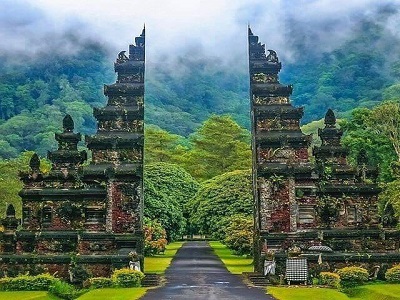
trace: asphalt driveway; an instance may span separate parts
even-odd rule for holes
[[[247,299],[256,300],[272,300],[272,297],[265,294],[265,290],[261,288],[251,287],[244,284],[239,276],[229,273],[219,258],[214,254],[212,249],[207,242],[186,242],[178,251],[166,273],[166,278],[167,282],[165,286],[152,290],[148,291],[142,300],[165,300],[169,299],[178,300],[192,300],[196,299],[213,300],[243,300]]]

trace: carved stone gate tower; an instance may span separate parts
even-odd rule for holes
[[[33,274],[45,271],[52,273],[57,272],[59,276],[68,278],[74,267],[78,266],[82,267],[93,276],[109,276],[114,267],[127,267],[131,259],[139,257],[143,271],[143,215],[143,148],[145,49],[145,30],[135,39],[135,44],[129,46],[129,54],[120,51],[114,66],[118,76],[116,83],[104,86],[104,94],[109,98],[105,108],[94,108],[94,116],[97,120],[98,130],[94,136],[85,138],[87,146],[92,151],[92,159],[89,165],[83,165],[87,157],[86,151],[78,151],[77,145],[81,138],[80,133],[74,133],[74,122],[69,114],[63,120],[63,133],[54,135],[59,144],[58,150],[49,153],[48,157],[52,164],[52,168],[49,174],[41,174],[39,157],[35,154],[30,161],[31,171],[20,175],[25,187],[21,192],[23,216],[21,229],[17,229],[18,221],[15,217],[15,210],[11,205],[7,210],[7,217],[1,221],[5,229],[0,235],[0,267],[10,275],[29,271]]]
[[[343,132],[336,126],[336,119],[332,110],[328,110],[325,119],[325,128],[319,130],[318,134],[322,142],[321,146],[314,147],[315,164],[309,161],[309,148],[312,137],[302,134],[299,124],[304,108],[293,107],[289,99],[292,92],[292,85],[282,85],[279,81],[278,74],[281,68],[281,64],[275,51],[271,50],[266,54],[265,47],[252,32],[249,27],[248,37],[252,134],[255,240],[255,271],[262,272],[264,255],[269,256],[273,253],[276,261],[278,274],[284,273],[286,258],[290,255],[300,255],[307,258],[311,271],[317,264],[318,254],[313,249],[327,249],[331,252],[321,254],[325,263],[317,269],[330,270],[349,264],[362,264],[365,268],[383,264],[390,265],[400,261],[399,248],[400,231],[393,228],[381,228],[377,209],[379,188],[377,184],[377,169],[368,165],[368,161],[364,151],[359,152],[357,167],[350,166],[347,161],[347,150],[341,146],[340,141]]]

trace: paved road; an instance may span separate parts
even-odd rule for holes
[[[166,278],[167,282],[165,286],[149,291],[141,300],[165,300],[169,299],[178,300],[223,300],[227,299],[232,300],[272,300],[273,298],[265,294],[262,288],[249,287],[242,282],[240,276],[230,274],[220,260],[213,252],[210,246],[205,242],[187,242],[178,251],[166,273]]]

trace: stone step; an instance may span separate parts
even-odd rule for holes
[[[161,276],[157,274],[151,273],[145,273],[145,276],[141,283],[142,286],[145,287],[149,287],[156,286],[160,285],[161,281]]]
[[[254,285],[257,286],[267,286],[269,283],[268,279],[262,274],[261,273],[253,272],[246,272],[242,274]]]

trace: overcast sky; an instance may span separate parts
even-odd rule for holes
[[[54,0],[0,0],[0,51],[35,53],[43,51],[44,46],[60,47],[67,51],[74,49],[74,44],[65,42],[62,38],[63,34],[74,33],[79,34],[82,38],[96,40],[105,45],[114,52],[125,49],[146,23],[146,34],[147,58],[157,60],[166,54],[185,53],[199,53],[228,58],[246,54],[247,25],[250,24],[255,34],[260,35],[262,42],[267,43],[267,47],[278,50],[278,54],[289,59],[292,54],[288,42],[292,37],[293,31],[290,24],[294,22],[306,33],[304,38],[311,38],[311,42],[322,49],[334,47],[349,35],[356,19],[361,16],[373,16],[376,11],[388,4],[392,7],[400,7],[400,0],[214,0]],[[400,31],[400,21],[399,14],[395,14],[390,19],[380,20],[394,31]]]

